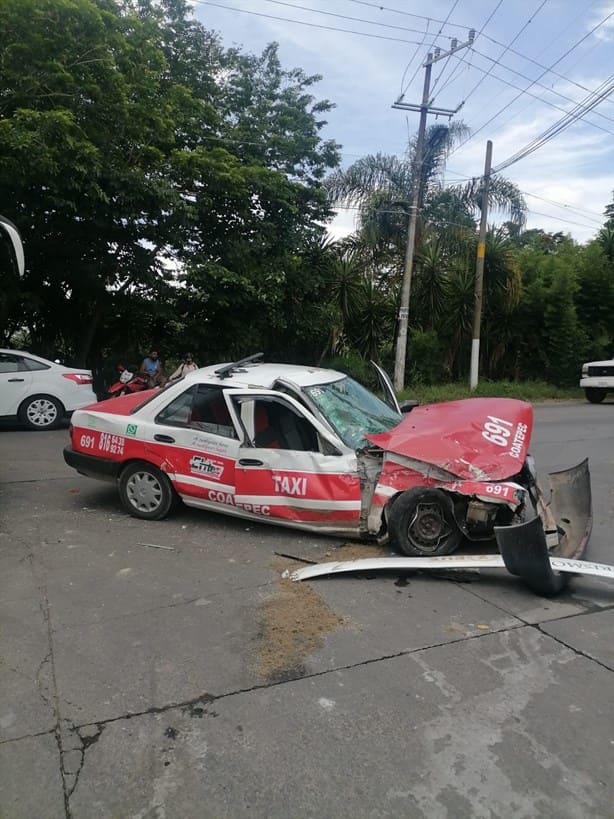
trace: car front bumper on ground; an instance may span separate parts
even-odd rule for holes
[[[97,456],[88,455],[83,453],[75,452],[71,446],[67,445],[63,451],[64,459],[67,464],[81,474],[89,477],[106,480],[113,482],[117,479],[122,465],[119,462]]]

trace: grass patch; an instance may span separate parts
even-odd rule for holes
[[[577,387],[569,388],[560,388],[548,383],[539,381],[516,382],[502,381],[480,381],[475,391],[470,390],[467,382],[456,382],[432,386],[422,385],[407,388],[401,392],[401,399],[411,398],[419,400],[420,404],[426,404],[472,397],[502,397],[519,399],[534,403],[553,400],[580,400],[584,398],[583,391]]]

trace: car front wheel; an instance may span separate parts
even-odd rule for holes
[[[441,490],[417,487],[402,493],[393,503],[388,520],[389,533],[391,543],[405,554],[411,556],[438,556],[450,554],[459,547],[463,539],[463,535],[454,518],[452,499]]]
[[[18,413],[18,417],[21,423],[34,430],[48,430],[56,428],[62,420],[64,409],[58,401],[50,396],[42,395],[36,395],[30,397],[23,402]]]
[[[168,477],[153,465],[145,462],[135,462],[128,465],[121,474],[119,481],[119,491],[121,502],[128,513],[135,517],[147,520],[159,520],[167,516],[174,507],[177,501],[177,497]]]
[[[605,399],[606,395],[606,390],[597,388],[586,388],[585,393],[587,400],[591,403],[601,403]]]

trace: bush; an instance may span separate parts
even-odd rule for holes
[[[341,356],[337,356],[326,360],[321,366],[345,373],[367,387],[373,390],[379,389],[379,383],[375,370],[368,360],[366,360],[356,352],[351,350]]]
[[[445,354],[444,343],[438,337],[437,332],[433,329],[426,330],[414,329],[410,332],[406,379],[406,383],[415,386],[421,384],[429,385],[440,383],[446,380],[446,374],[444,366]]]

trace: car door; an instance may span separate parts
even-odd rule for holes
[[[2,352],[0,356],[0,415],[15,415],[21,403],[31,392],[32,375],[22,357],[14,353]]]
[[[247,511],[291,525],[322,532],[358,533],[361,511],[361,490],[355,453],[347,448],[291,396],[270,391],[228,390],[225,394],[237,426],[241,430],[235,475],[235,503]]]
[[[381,390],[382,390],[384,402],[392,409],[400,414],[401,414],[401,409],[391,380],[386,371],[373,361],[370,362],[376,371]]]

